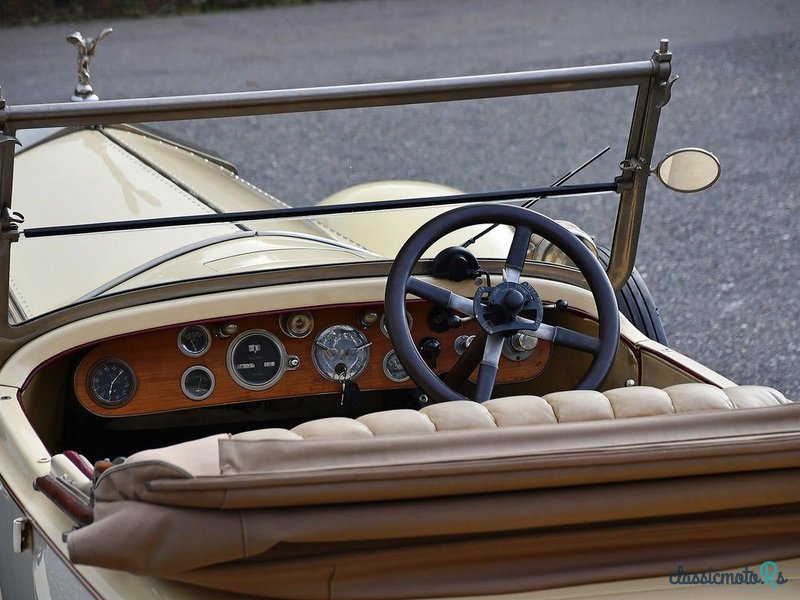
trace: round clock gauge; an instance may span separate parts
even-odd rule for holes
[[[87,388],[92,399],[97,403],[105,407],[114,408],[122,406],[131,400],[136,391],[137,381],[134,371],[125,361],[115,358],[107,358],[99,361],[92,366],[87,375]]]

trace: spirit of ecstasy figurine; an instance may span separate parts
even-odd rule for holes
[[[105,28],[96,38],[90,37],[84,38],[82,34],[76,31],[67,37],[66,40],[77,48],[78,52],[77,64],[78,74],[78,83],[71,98],[72,101],[84,101],[99,100],[98,96],[94,92],[90,82],[89,66],[91,59],[94,55],[98,42],[112,32],[113,28]]]

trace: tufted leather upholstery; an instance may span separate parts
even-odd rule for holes
[[[401,409],[368,414],[356,419],[337,417],[320,419],[301,424],[290,431],[273,429],[234,435],[233,439],[354,439],[398,435],[430,434],[439,431],[457,431],[591,421],[674,414],[713,410],[728,410],[780,405],[790,403],[779,391],[761,386],[740,386],[722,389],[706,384],[690,383],[671,386],[664,389],[642,386],[614,389],[603,392],[580,390],[551,393],[544,396],[517,396],[493,399],[481,404],[467,401],[436,404],[424,408],[419,411]]]
[[[403,581],[455,581],[500,558],[498,579],[506,582],[511,564],[527,574],[532,564],[564,556],[564,572],[572,572],[579,556],[590,565],[605,564],[620,542],[620,566],[635,563],[664,556],[662,547],[677,548],[663,569],[674,569],[674,555],[691,556],[701,542],[697,517],[790,506],[800,501],[797,478],[800,467],[799,406],[770,388],[680,384],[662,390],[646,387],[499,398],[485,403],[455,402],[430,406],[420,411],[396,410],[365,415],[358,419],[330,418],[305,423],[293,429],[265,429],[233,435],[221,434],[168,447],[142,451],[103,472],[93,483],[94,522],[70,533],[67,539],[71,561],[158,575],[217,587],[243,581],[250,587],[230,590],[280,597],[284,584],[293,597],[347,597],[339,592],[351,576],[363,593],[352,598],[379,598],[382,589],[396,589],[398,579],[383,579],[399,545],[412,555],[400,570]],[[796,556],[797,528],[787,530],[790,514],[753,525],[750,511],[741,525],[723,519],[704,552],[709,556],[753,546]],[[295,552],[295,570],[287,569],[285,543],[310,544],[311,553]],[[475,586],[456,591],[409,590],[404,597],[471,594]],[[649,519],[665,528],[631,534],[630,519],[639,524]],[[518,533],[533,536],[519,563]],[[452,567],[465,561],[464,574],[453,578]],[[308,593],[308,578],[315,578],[319,594]],[[742,531],[765,536],[753,544]],[[736,554],[728,564],[753,562]],[[685,537],[678,520],[687,518]],[[334,573],[336,594],[330,593]]]

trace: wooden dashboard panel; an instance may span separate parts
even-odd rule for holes
[[[314,318],[314,328],[306,338],[296,339],[284,334],[279,325],[280,312],[201,323],[211,331],[223,323],[236,323],[239,333],[252,329],[263,329],[275,335],[285,347],[287,354],[299,356],[300,364],[295,370],[287,370],[276,384],[265,390],[253,391],[242,388],[229,373],[227,365],[227,351],[236,336],[225,338],[213,336],[210,349],[202,356],[194,358],[184,355],[178,348],[178,335],[185,324],[171,328],[133,334],[103,342],[90,351],[79,364],[74,377],[74,388],[78,399],[84,408],[100,416],[130,416],[251,401],[335,393],[341,392],[341,384],[327,380],[316,369],[312,360],[312,349],[316,335],[328,326],[339,324],[351,325],[364,333],[371,344],[368,366],[355,380],[361,390],[366,391],[415,387],[413,382],[394,383],[383,372],[383,359],[392,348],[391,342],[382,332],[378,324],[363,326],[358,321],[366,309],[382,314],[383,305],[377,304],[344,306],[308,310]],[[121,359],[130,365],[137,377],[136,391],[130,401],[118,407],[103,406],[94,400],[88,390],[88,375],[93,365],[106,358]],[[410,302],[407,307],[413,318],[412,335],[418,343],[426,337],[435,337],[441,342],[442,352],[437,361],[437,373],[449,370],[459,357],[453,344],[458,336],[476,334],[480,327],[473,321],[464,322],[460,327],[440,333],[432,332],[425,321],[431,306],[425,302]],[[540,341],[529,358],[518,362],[502,357],[497,384],[532,380],[545,369],[550,356],[551,346],[547,341]],[[205,400],[192,400],[183,393],[180,382],[184,370],[196,365],[205,367],[213,373],[215,380],[214,392]]]

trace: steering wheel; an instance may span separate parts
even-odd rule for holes
[[[409,375],[428,396],[439,402],[468,399],[451,387],[468,377],[480,361],[473,401],[483,402],[491,398],[505,338],[520,333],[589,353],[594,357],[576,389],[597,389],[612,366],[619,338],[619,315],[614,290],[600,262],[582,242],[565,228],[542,214],[512,205],[480,204],[454,209],[433,219],[418,229],[401,248],[389,273],[385,296],[387,328],[396,353]],[[472,299],[411,275],[423,253],[444,235],[463,227],[488,223],[504,224],[514,228],[514,234],[504,266],[502,282],[494,286],[480,286]],[[542,323],[543,303],[530,283],[520,281],[532,234],[537,234],[553,243],[572,260],[586,280],[594,298],[599,322],[598,336],[594,337],[566,328]],[[411,294],[475,319],[481,325],[480,333],[461,356],[444,381],[431,370],[423,359],[412,337],[406,318],[406,294]]]

